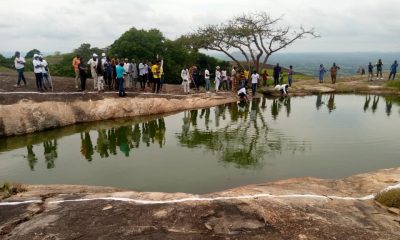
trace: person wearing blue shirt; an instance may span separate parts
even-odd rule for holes
[[[394,81],[397,71],[398,64],[397,61],[398,60],[394,61],[395,62],[391,65],[389,79],[388,79],[389,81],[392,77],[392,81],[393,79]]]
[[[122,60],[118,66],[116,66],[116,78],[118,83],[119,95],[121,97],[127,96],[126,95],[124,87],[124,77],[126,73],[124,67],[124,63]]]

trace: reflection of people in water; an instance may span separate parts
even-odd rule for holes
[[[158,121],[158,125],[156,130],[155,139],[158,143],[160,147],[161,149],[164,144],[165,146],[165,133],[166,129],[165,125],[164,118],[159,118]]]
[[[271,110],[271,115],[272,115],[274,120],[276,120],[279,113],[281,107],[281,103],[277,100],[279,99],[275,99],[272,101]]]
[[[256,99],[252,99],[251,104],[250,119],[252,121],[256,121],[257,113],[258,100],[257,102]]]
[[[364,106],[363,108],[365,113],[367,110],[368,110],[370,102],[371,99],[369,95],[367,97],[366,95]]]
[[[334,94],[331,94],[328,101],[327,107],[329,111],[330,114],[334,109],[336,109],[335,103],[334,100],[335,97]]]
[[[142,142],[144,142],[148,148],[150,145],[150,137],[148,123],[142,123]]]
[[[187,136],[189,132],[190,126],[190,120],[189,113],[190,112],[186,111],[184,112],[184,116],[182,120],[183,120],[182,130],[182,134],[183,136]]]
[[[197,126],[197,119],[198,111],[196,110],[191,110],[190,113],[191,122],[193,126]]]
[[[86,160],[91,161],[93,160],[92,157],[94,153],[93,148],[93,147],[91,139],[89,132],[79,134],[81,135],[81,152],[83,156],[84,156]]]
[[[373,113],[375,113],[377,109],[379,101],[379,96],[374,96],[372,106],[371,108]]]
[[[388,98],[385,99],[386,103],[386,112],[387,116],[390,116],[391,114],[392,104],[392,100]]]
[[[54,161],[56,160],[58,155],[57,152],[57,140],[55,139],[52,141],[45,141],[43,142],[44,154],[45,160],[47,164],[47,169],[51,169],[55,167]]]
[[[322,95],[320,94],[317,95],[316,106],[317,110],[319,110],[323,103],[322,100]]]
[[[30,169],[33,171],[38,159],[37,158],[34,152],[33,151],[33,147],[32,145],[28,145],[27,148],[27,154],[26,158],[27,158]]]
[[[128,131],[128,127],[124,126],[125,127],[119,127],[116,132],[117,138],[117,144],[119,147],[121,152],[123,152],[127,158],[129,156],[130,148],[128,142],[127,135]]]
[[[263,97],[262,99],[261,108],[264,112],[266,108],[266,97]]]
[[[291,116],[290,115],[291,109],[291,98],[288,96],[284,98],[284,105],[286,108],[287,117]]]
[[[108,138],[109,146],[110,154],[116,155],[117,154],[116,147],[117,145],[116,141],[115,128],[112,128],[108,130],[108,135],[107,140]]]
[[[102,130],[98,130],[98,133],[97,144],[95,148],[99,154],[101,158],[105,158],[109,157],[108,148],[109,150],[109,142],[107,138],[107,134],[105,129],[100,129]]]
[[[132,140],[134,144],[135,149],[136,148],[139,148],[140,145],[141,133],[139,124],[135,124],[133,131],[133,135]]]

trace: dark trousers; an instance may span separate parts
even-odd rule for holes
[[[86,74],[81,72],[80,74],[81,86],[81,90],[84,91],[86,90]]]
[[[257,83],[252,83],[252,95],[254,96],[256,92],[257,87]]]
[[[35,73],[36,81],[37,88],[40,90],[43,90],[43,77],[42,73]]]
[[[145,89],[146,80],[145,79],[145,75],[139,75],[139,80],[141,89]]]
[[[126,95],[124,85],[124,79],[122,78],[117,78],[119,92],[119,96],[121,97]]]
[[[274,80],[274,84],[275,86],[279,84],[279,75],[275,75],[273,76]]]
[[[391,77],[393,81],[394,80],[396,75],[396,72],[390,72],[389,79],[390,81]]]
[[[153,92],[155,93],[159,93],[161,85],[161,79],[159,78],[154,78]]]
[[[26,86],[26,80],[24,76],[24,68],[20,68],[22,69],[17,69],[18,77],[17,85],[20,85],[21,80],[23,81]]]

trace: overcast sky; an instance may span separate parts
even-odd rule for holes
[[[255,0],[249,1],[239,0],[151,0],[147,1],[131,0],[43,0],[39,1],[27,0],[0,0],[0,33],[1,39],[0,52],[7,52],[19,50],[26,51],[36,48],[42,51],[51,53],[55,51],[68,52],[77,47],[82,43],[89,43],[93,46],[102,47],[110,45],[124,32],[132,27],[148,29],[157,28],[161,30],[167,38],[174,39],[197,28],[202,25],[212,23],[219,23],[235,15],[257,11],[266,11],[275,17],[284,16],[284,24],[299,28],[301,23],[306,27],[314,27],[322,37],[318,39],[308,39],[299,41],[287,49],[287,52],[375,51],[400,52],[400,0],[394,0],[287,0]]]

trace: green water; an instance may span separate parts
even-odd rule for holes
[[[217,191],[249,184],[263,183],[274,180],[309,176],[325,178],[338,178],[375,170],[400,166],[400,99],[393,97],[342,95],[321,95],[298,98],[258,99],[245,104],[234,103],[207,109],[188,111],[172,115],[81,124],[65,128],[30,135],[0,139],[0,181],[14,181],[33,184],[75,184],[111,186],[140,191],[151,191],[205,193]]]

